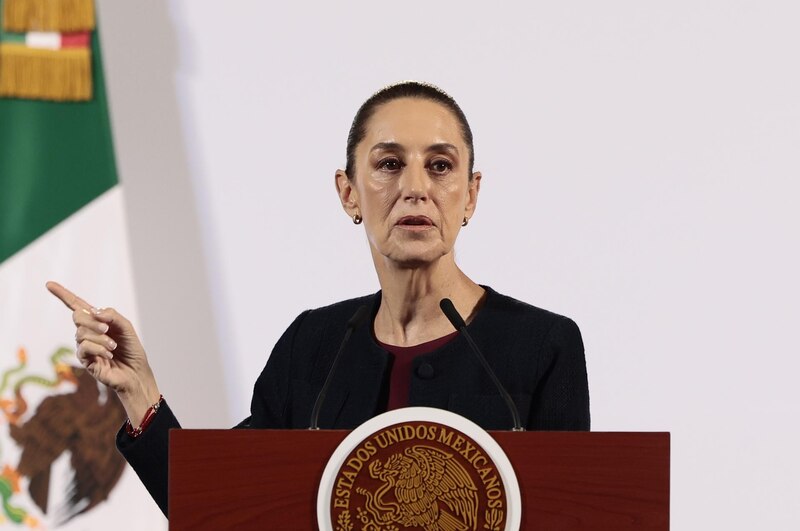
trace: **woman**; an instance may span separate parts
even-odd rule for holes
[[[358,326],[343,352],[318,422],[322,428],[352,428],[386,409],[408,406],[428,406],[451,410],[473,420],[486,429],[510,429],[510,414],[489,377],[439,308],[440,299],[450,298],[469,324],[469,330],[514,401],[528,430],[589,430],[589,403],[585,361],[579,329],[571,320],[506,297],[469,279],[454,262],[454,245],[458,234],[475,212],[482,176],[473,170],[474,153],[471,130],[462,111],[451,97],[431,85],[408,82],[386,87],[366,101],[358,111],[348,136],[346,169],[335,172],[336,188],[343,208],[356,225],[363,223],[382,291],[376,294],[301,313],[280,338],[255,386],[250,416],[237,427],[259,428],[307,428],[313,404],[326,377],[349,320],[361,305],[368,305],[371,326]],[[166,514],[166,467],[168,430],[180,426],[160,394],[143,348],[130,322],[112,309],[96,309],[61,286],[50,282],[47,287],[73,310],[79,359],[95,378],[115,389],[130,418],[117,437],[117,445]]]

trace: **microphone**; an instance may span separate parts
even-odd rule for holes
[[[456,330],[460,331],[467,341],[471,349],[476,356],[498,390],[505,402],[512,415],[514,426],[513,431],[525,431],[521,424],[518,410],[510,396],[497,377],[467,330],[466,323],[458,312],[449,298],[445,298],[440,301],[440,308]]]
[[[312,411],[309,430],[319,430],[318,423],[321,407],[324,401],[334,373],[342,353],[354,330],[365,321],[369,313],[369,309],[367,305],[361,305],[347,322],[345,334],[323,385],[319,393]]]

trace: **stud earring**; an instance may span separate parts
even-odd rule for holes
[[[467,226],[469,222],[469,218],[465,217],[464,216],[461,226],[463,227]]]
[[[358,225],[362,223],[363,219],[359,214],[355,214],[352,216],[352,220],[354,224]]]

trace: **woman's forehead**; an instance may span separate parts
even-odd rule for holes
[[[401,98],[385,103],[377,108],[366,124],[365,135],[362,145],[368,150],[378,143],[410,144],[451,144],[459,146],[464,144],[461,127],[454,113],[444,105],[427,99],[415,98]]]

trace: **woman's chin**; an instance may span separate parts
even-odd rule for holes
[[[434,264],[443,257],[446,253],[438,248],[432,248],[431,247],[414,249],[406,248],[389,253],[385,256],[392,264],[395,267],[403,269],[416,269],[428,267]]]

